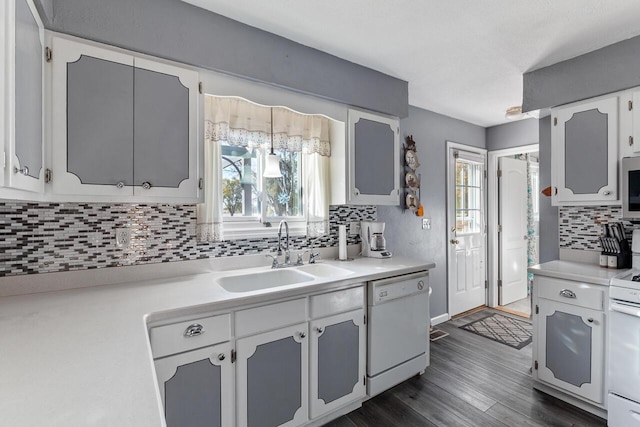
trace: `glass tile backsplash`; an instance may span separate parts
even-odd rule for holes
[[[273,237],[227,241],[218,243],[198,243],[195,236],[196,222],[196,205],[65,203],[40,203],[8,202],[0,204],[0,276],[28,274],[177,261],[251,254],[271,251],[277,241],[276,235],[277,229],[273,229]],[[332,247],[338,245],[338,225],[361,220],[376,220],[377,211],[376,206],[330,206],[330,235],[317,238],[296,237],[291,239],[292,249],[306,248],[311,243],[316,247]],[[116,247],[115,230],[118,226],[131,228],[131,243],[126,247]],[[358,236],[349,236],[348,244],[358,244],[360,240]]]

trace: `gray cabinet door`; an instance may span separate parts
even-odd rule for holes
[[[41,24],[36,11],[31,1],[23,0],[15,0],[14,66],[13,71],[14,84],[10,86],[13,88],[14,112],[11,123],[14,129],[11,140],[12,146],[10,152],[10,174],[12,187],[38,191],[42,191],[42,184],[39,179],[43,166],[43,100],[42,96],[43,78],[43,48],[41,36]]]
[[[82,54],[78,60],[67,64],[67,171],[77,176],[82,184],[116,186],[120,181],[126,186],[133,185],[133,138],[134,132],[133,97],[134,70],[132,66]]]
[[[542,380],[598,403],[602,403],[604,399],[604,317],[602,312],[590,309],[543,299],[539,299],[538,328],[539,333],[538,342],[538,377]]]
[[[178,76],[135,67],[134,104],[134,185],[141,186],[146,181],[154,187],[178,188],[183,181],[189,178],[190,127],[189,122],[189,88],[182,84]]]
[[[308,349],[307,338],[307,324],[302,324],[242,339],[237,342],[238,365],[237,369],[238,399],[238,425],[243,426],[258,427],[297,426],[307,420]]]
[[[336,315],[327,318],[311,321],[311,369],[310,376],[311,418],[316,418],[365,395],[365,341],[366,327],[364,323],[364,310],[360,309],[352,312]]]
[[[398,124],[397,120],[371,114],[355,110],[349,110],[350,177],[350,202],[356,204],[372,204],[399,205],[399,176],[400,172],[399,163]]]
[[[233,395],[231,355],[229,342],[219,345],[156,360],[155,363],[167,427],[198,427],[202,426],[221,427],[233,425]]]

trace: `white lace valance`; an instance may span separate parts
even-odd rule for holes
[[[306,154],[317,153],[324,156],[330,156],[329,118],[319,115],[310,115],[298,113],[283,107],[269,107],[261,106],[239,98],[207,96],[208,109],[211,113],[206,119],[205,138],[212,141],[224,141],[229,144],[245,147],[269,149],[271,144],[271,109],[273,109],[273,148],[293,152],[301,152]]]

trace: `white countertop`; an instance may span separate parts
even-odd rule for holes
[[[608,286],[611,279],[622,274],[626,273],[629,269],[608,269],[592,264],[569,261],[555,260],[528,268],[528,272],[537,275],[584,282]]]
[[[195,274],[188,276],[0,298],[0,410],[3,426],[160,426],[164,423],[147,331],[147,320],[187,313],[187,306],[198,312],[212,311],[333,288],[369,280],[414,272],[435,267],[431,262],[395,257],[390,259],[359,258],[351,262],[319,261],[349,270],[352,274],[335,279],[318,279],[302,284],[242,293],[227,292],[216,283],[216,279],[225,275],[267,271],[269,267],[258,267],[241,270]]]

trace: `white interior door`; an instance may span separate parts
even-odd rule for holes
[[[499,290],[499,304],[504,305],[527,297],[527,247],[528,243],[527,228],[527,165],[526,161],[508,157],[503,157],[498,159],[501,173],[499,181],[499,218],[501,229],[499,233],[499,275],[502,285]]]
[[[485,177],[486,155],[450,148],[449,153],[448,193],[449,197],[448,211],[449,237],[448,271],[449,313],[452,316],[486,304],[486,238],[485,205]]]

